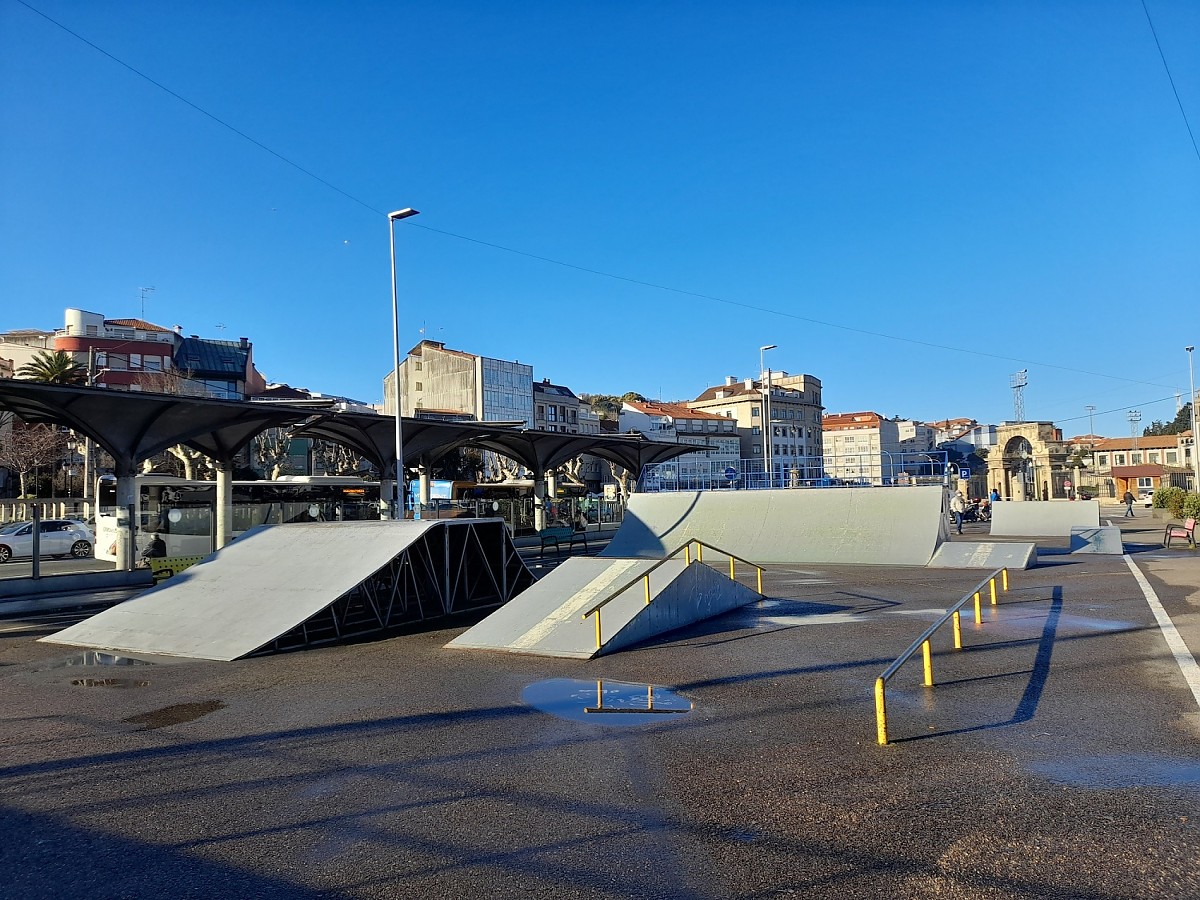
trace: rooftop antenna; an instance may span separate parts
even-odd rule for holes
[[[1084,406],[1088,413],[1089,419],[1089,440],[1093,439],[1095,434],[1094,429],[1093,419],[1096,406],[1091,404]]]
[[[1015,420],[1017,424],[1024,422],[1024,415],[1023,392],[1028,383],[1027,372],[1026,368],[1010,376],[1010,386],[1013,391],[1014,410]]]
[[[140,294],[141,308],[140,318],[144,321],[145,319],[145,304],[146,294],[155,291],[155,287],[153,286],[139,287]]]
[[[1133,409],[1128,412],[1127,417],[1131,426],[1132,448],[1135,452],[1138,448],[1137,442],[1138,438],[1137,430],[1143,414],[1139,410]]]

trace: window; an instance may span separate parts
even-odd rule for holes
[[[146,356],[143,361],[144,363],[144,368],[149,371],[161,371],[162,367],[163,358],[155,356]]]
[[[110,353],[108,356],[108,368],[118,371],[124,371],[128,369],[128,354],[122,354]]]
[[[423,391],[423,383],[421,382],[416,382],[415,385],[415,390],[418,391]]]
[[[1141,464],[1143,460],[1143,455],[1140,451],[1136,451],[1131,453],[1131,464],[1136,465]]]
[[[760,415],[760,409],[757,405],[751,408],[751,418],[758,418]]]
[[[537,416],[541,418],[545,418],[545,407],[542,403],[537,406]]]
[[[751,431],[753,436],[758,436],[761,432],[761,428],[757,425],[753,425]]]
[[[1108,467],[1108,454],[1102,453],[1098,455],[1098,463],[1099,467],[1104,468]]]
[[[753,447],[753,455],[762,455],[762,444],[754,444]]]
[[[1148,456],[1150,463],[1155,464],[1160,463],[1160,455],[1158,451],[1149,451]]]
[[[1113,463],[1116,466],[1121,466],[1125,465],[1126,457],[1124,453],[1115,453]]]
[[[1178,456],[1177,451],[1173,450],[1167,450],[1165,454],[1166,462],[1168,464],[1176,464],[1178,461]]]
[[[422,369],[422,362],[420,361],[415,361],[414,366],[415,364],[415,371],[421,371]]]
[[[130,354],[130,368],[135,370],[142,369],[142,358],[141,354]]]

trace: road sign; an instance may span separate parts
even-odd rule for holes
[[[1069,490],[1072,488],[1072,483],[1070,479],[1065,479],[1063,483],[1064,487]]]
[[[736,478],[738,473],[736,468],[732,466],[727,466],[724,470],[724,475],[727,479],[732,481]]]
[[[969,479],[970,475],[970,469],[967,467],[959,467],[959,479]]]

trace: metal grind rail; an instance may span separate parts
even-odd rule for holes
[[[948,622],[952,623],[955,650],[963,650],[961,624],[961,608],[973,600],[975,624],[982,625],[982,594],[984,590],[989,590],[991,606],[998,605],[997,580],[1000,579],[1002,590],[1007,592],[1009,588],[1008,568],[1004,567],[994,571],[965,595],[940,618],[916,639],[875,681],[875,696],[877,735],[879,745],[888,745],[888,734],[886,708],[886,683],[918,650],[922,652],[925,687],[934,687],[931,640],[933,635]]]
[[[645,604],[650,605],[652,597],[650,575],[661,566],[678,556],[682,552],[685,556],[685,563],[690,566],[692,546],[696,545],[696,561],[703,564],[703,553],[706,548],[729,559],[729,579],[736,581],[736,563],[741,563],[756,570],[757,576],[757,592],[761,597],[763,567],[757,565],[720,548],[697,539],[690,539],[658,561],[645,572],[623,583],[609,592],[607,596],[584,612],[581,617],[586,621],[589,616],[595,615],[596,649],[600,650],[603,646],[601,617],[600,610],[610,602],[640,581],[644,582]]]

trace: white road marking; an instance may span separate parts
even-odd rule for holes
[[[1177,664],[1199,707],[1200,705],[1200,667],[1180,635],[1149,582],[1137,567],[1129,555],[1125,554],[1124,559],[1141,589]]]

